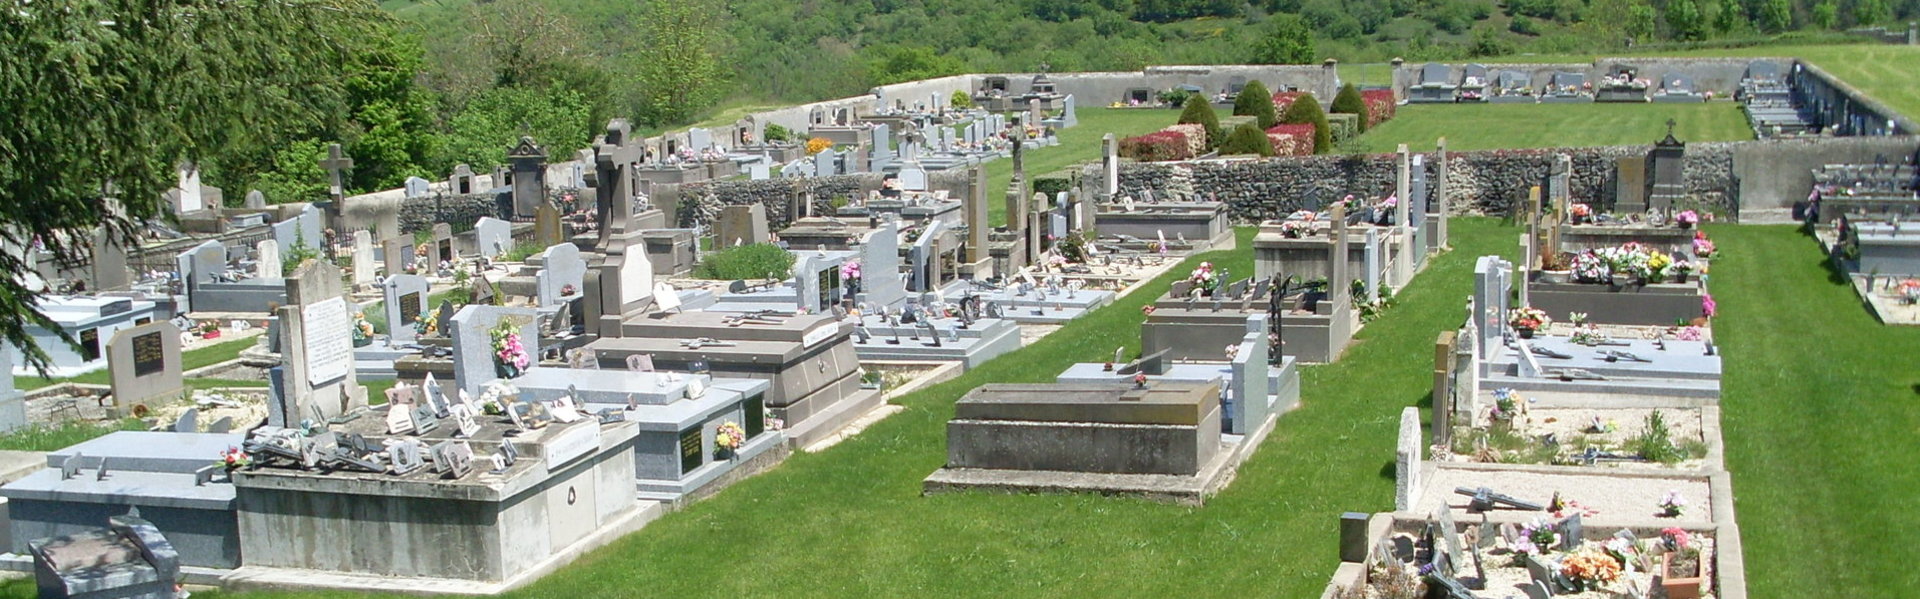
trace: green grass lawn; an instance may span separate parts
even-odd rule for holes
[[[1050,173],[1084,161],[1096,161],[1100,158],[1102,136],[1110,132],[1121,138],[1152,132],[1176,123],[1180,112],[1169,109],[1116,109],[1084,106],[1078,110],[1079,125],[1058,131],[1061,145],[1028,150],[1023,153],[1024,168],[1029,178]],[[1012,176],[1012,162],[1010,158],[1002,158],[986,164],[990,219],[997,225],[1005,223],[1005,193]]]
[[[1913,444],[1920,427],[1920,328],[1883,326],[1861,305],[1854,291],[1831,277],[1816,243],[1789,226],[1716,226],[1708,228],[1726,255],[1713,261],[1712,285],[1721,310],[1713,329],[1725,352],[1722,408],[1729,469],[1733,473],[1749,583],[1753,597],[1899,597],[1920,589],[1920,573],[1909,562],[1920,555],[1910,532],[1920,527],[1914,496],[1920,493],[1920,470],[1913,467]]]
[[[197,349],[182,352],[182,370],[192,370],[238,358],[240,353],[257,342],[257,337],[249,337],[242,339],[236,339]],[[69,382],[86,384],[107,385],[111,383],[109,370],[105,368],[73,377],[50,379],[30,376],[17,378],[16,383],[21,390],[32,390],[56,384]]]
[[[1229,488],[1203,508],[1083,495],[920,494],[921,480],[944,463],[945,425],[959,396],[986,382],[1049,382],[1071,362],[1104,360],[1119,345],[1137,351],[1141,306],[1170,287],[1174,274],[1029,346],[950,381],[899,399],[905,410],[824,453],[795,455],[778,469],[744,481],[584,558],[512,596],[535,597],[617,597],[639,587],[664,596],[1083,596],[1311,596],[1320,592],[1335,564],[1339,512],[1391,510],[1394,427],[1402,407],[1426,404],[1433,338],[1464,318],[1459,298],[1469,293],[1471,258],[1509,246],[1510,230],[1485,219],[1455,220],[1456,251],[1441,258],[1401,296],[1401,304],[1366,328],[1341,364],[1304,369],[1303,407],[1287,415]],[[1251,272],[1251,253],[1244,250],[1201,256],[1237,272]],[[1242,248],[1253,231],[1241,228]]]
[[[1399,143],[1406,143],[1414,151],[1431,151],[1439,137],[1446,136],[1450,150],[1475,150],[1651,144],[1665,135],[1665,122],[1670,118],[1676,122],[1675,135],[1686,141],[1732,141],[1753,139],[1743,113],[1732,102],[1713,102],[1702,104],[1494,104],[1419,104],[1400,106],[1395,117],[1362,135],[1357,142],[1368,152],[1393,152]]]

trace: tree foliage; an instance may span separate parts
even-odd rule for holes
[[[1271,127],[1279,121],[1271,94],[1266,86],[1257,79],[1247,83],[1235,98],[1233,115],[1254,116],[1260,129]]]
[[[1295,14],[1275,14],[1268,19],[1266,30],[1257,43],[1250,62],[1257,64],[1309,64],[1315,61],[1314,34],[1304,19]]]
[[[1329,112],[1360,115],[1356,126],[1362,134],[1367,128],[1366,108],[1364,100],[1356,87],[1351,83],[1346,83],[1341,88],[1329,106]]]
[[[1315,126],[1314,153],[1324,153],[1330,150],[1332,145],[1330,128],[1324,111],[1316,98],[1311,94],[1301,94],[1286,110],[1280,117],[1280,122],[1288,124],[1311,124]]]
[[[1193,94],[1186,99],[1182,112],[1177,122],[1181,124],[1201,124],[1206,130],[1208,147],[1214,147],[1218,145],[1222,135],[1222,129],[1217,115],[1205,94]]]
[[[1792,4],[1790,0],[1761,0],[1758,20],[1761,28],[1766,32],[1775,33],[1789,30],[1792,26]]]
[[[1706,37],[1706,20],[1694,0],[1669,0],[1665,10],[1665,17],[1673,39],[1685,41],[1700,40]]]
[[[1250,154],[1262,156],[1274,156],[1273,147],[1264,130],[1252,123],[1242,123],[1233,129],[1219,147],[1219,154],[1224,155],[1239,155]]]
[[[641,21],[642,33],[638,38],[644,53],[633,68],[640,85],[640,100],[635,108],[642,122],[661,125],[689,122],[693,115],[708,107],[723,94],[728,74],[722,63],[728,39],[723,16],[729,14],[723,0],[647,0]]]
[[[142,221],[160,216],[160,195],[175,184],[174,163],[217,157],[236,150],[270,147],[288,131],[322,127],[346,106],[345,90],[340,84],[351,56],[352,36],[387,19],[369,3],[340,0],[160,0],[138,3],[55,1],[13,4],[0,15],[0,111],[8,120],[0,130],[0,186],[8,196],[0,205],[0,238],[16,249],[38,241],[62,259],[86,254],[93,231],[102,227],[121,243],[131,243]],[[23,363],[44,370],[49,358],[26,331],[29,323],[61,331],[34,306],[41,291],[19,277],[0,282],[0,339],[24,349]],[[18,273],[31,272],[20,252],[0,252],[0,269]]]
[[[594,132],[596,122],[592,114],[589,101],[579,92],[564,88],[536,89],[521,87],[501,87],[483,93],[469,101],[464,108],[450,119],[443,146],[445,153],[440,162],[450,164],[466,163],[480,171],[505,163],[507,150],[522,135],[531,136],[547,150],[549,156],[566,156],[587,144]]]
[[[1745,29],[1750,23],[1744,8],[1738,0],[1720,0],[1713,22],[1714,30],[1721,35],[1727,35]]]

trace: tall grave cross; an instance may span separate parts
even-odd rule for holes
[[[352,159],[344,155],[340,144],[334,143],[329,145],[327,158],[318,163],[330,173],[330,195],[333,200],[338,201],[344,199],[343,171],[351,168],[354,164]]]
[[[632,213],[632,165],[641,158],[643,150],[640,145],[631,142],[630,123],[625,119],[614,119],[608,123],[606,134],[594,143],[595,165],[592,183],[596,191],[596,203],[598,210],[599,240],[601,249],[605,249],[614,232],[615,224],[624,229]]]

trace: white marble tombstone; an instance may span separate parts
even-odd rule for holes
[[[275,279],[284,277],[282,252],[278,241],[270,238],[261,241],[256,244],[256,277],[262,279]]]
[[[370,284],[376,277],[376,260],[373,248],[371,232],[364,230],[354,231],[351,254],[353,271],[352,276],[355,285]]]

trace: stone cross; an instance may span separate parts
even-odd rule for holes
[[[1445,248],[1448,244],[1448,222],[1450,207],[1448,196],[1448,183],[1450,163],[1446,137],[1438,138],[1435,155],[1437,167],[1433,191],[1437,213],[1437,220],[1433,245],[1438,248]]]
[[[330,193],[332,198],[337,201],[343,199],[344,195],[343,178],[343,171],[351,168],[354,163],[350,157],[344,156],[340,144],[336,143],[329,145],[327,158],[318,164],[330,172]]]
[[[632,196],[632,164],[642,157],[641,145],[632,143],[629,122],[625,119],[614,119],[608,123],[606,134],[594,143],[595,159],[594,184],[598,209],[599,239],[602,248],[614,234],[613,229],[616,225],[624,229],[631,214]]]

